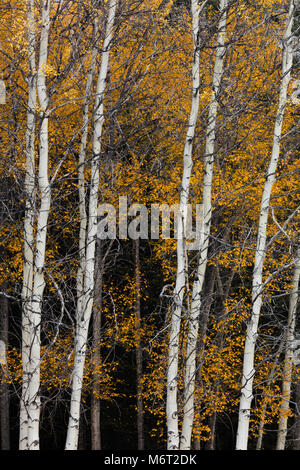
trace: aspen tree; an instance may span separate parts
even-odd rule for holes
[[[284,450],[286,441],[288,416],[290,398],[291,394],[293,359],[293,349],[295,337],[296,316],[298,297],[298,293],[300,273],[300,246],[297,251],[293,279],[293,287],[290,296],[289,310],[288,317],[287,328],[285,338],[285,353],[282,388],[282,402],[280,410],[276,450]]]
[[[103,45],[100,69],[97,83],[97,87],[94,111],[94,124],[93,145],[91,163],[91,173],[89,203],[88,214],[88,224],[86,236],[85,268],[84,275],[84,289],[82,311],[77,320],[77,324],[75,341],[74,364],[72,379],[72,390],[68,428],[65,448],[68,450],[77,450],[80,413],[81,394],[86,351],[88,331],[93,305],[94,293],[95,254],[97,231],[98,199],[99,179],[99,169],[101,146],[103,123],[104,125],[104,100],[109,61],[109,56],[113,35],[113,30],[118,0],[110,0],[108,7],[108,17]]]
[[[176,282],[173,296],[174,304],[171,320],[171,326],[169,344],[168,369],[167,374],[167,402],[166,406],[167,422],[167,443],[168,449],[179,449],[178,409],[177,396],[179,335],[180,329],[186,279],[187,265],[186,267],[185,226],[186,222],[191,174],[193,165],[192,152],[199,107],[199,98],[200,78],[199,71],[200,61],[199,38],[199,19],[201,11],[207,2],[204,2],[200,8],[197,0],[192,0],[191,4],[192,22],[193,50],[192,79],[192,101],[184,149],[183,162],[183,173],[180,191],[180,208],[178,216],[177,266]]]
[[[287,101],[287,91],[291,76],[291,71],[293,60],[293,53],[291,44],[294,15],[298,0],[292,0],[290,3],[287,21],[282,43],[283,48],[282,75],[280,86],[279,100],[274,129],[272,152],[268,168],[261,201],[255,257],[252,284],[252,304],[251,317],[248,324],[245,342],[244,351],[241,391],[236,446],[236,450],[246,450],[248,443],[249,427],[251,404],[253,396],[253,382],[255,371],[254,366],[255,348],[257,337],[259,319],[262,305],[263,284],[262,280],[263,276],[263,267],[266,254],[267,226],[271,195],[279,159],[283,120]]]
[[[98,51],[98,20],[96,17],[93,23],[93,44],[91,58],[91,62],[87,78],[85,90],[85,97],[83,109],[82,131],[78,167],[78,182],[79,204],[80,221],[79,240],[79,264],[77,272],[77,313],[76,315],[77,321],[82,315],[84,288],[84,276],[86,259],[85,258],[85,248],[87,224],[86,204],[85,185],[86,152],[89,123],[89,109],[91,97],[92,87],[95,70]]]
[[[33,285],[32,299],[30,315],[30,370],[28,400],[28,450],[39,450],[40,395],[39,397],[40,379],[40,330],[43,295],[45,286],[44,273],[48,218],[50,209],[51,197],[51,191],[48,176],[48,157],[49,143],[48,128],[49,112],[48,108],[49,100],[47,94],[46,78],[48,58],[48,48],[50,21],[50,0],[44,0],[42,6],[42,10],[39,59],[37,75],[37,91],[38,95],[41,119],[39,134],[39,165],[38,184],[40,196],[40,205],[37,217],[36,240],[34,262]]]
[[[99,31],[97,12],[94,1],[92,1],[93,13],[95,16],[93,23],[93,43],[91,57],[91,62],[88,73],[85,90],[85,96],[83,110],[82,131],[80,149],[78,164],[78,181],[79,203],[80,224],[79,235],[79,262],[76,281],[77,285],[77,300],[76,323],[77,328],[80,324],[80,319],[83,314],[84,280],[84,276],[86,261],[85,253],[86,245],[87,220],[86,205],[85,183],[86,155],[87,141],[89,126],[89,110],[91,99],[93,80],[95,72],[97,55],[98,55]],[[95,413],[92,412],[92,446],[93,450],[98,450],[101,448],[100,437],[100,432],[95,446],[95,433],[97,433],[98,427],[94,422]],[[92,395],[92,408],[94,403]]]
[[[29,356],[30,356],[30,331],[29,326],[30,318],[33,275],[34,237],[33,231],[35,215],[35,150],[34,146],[37,98],[36,79],[36,59],[35,46],[36,48],[34,9],[34,0],[28,0],[27,5],[28,41],[28,61],[29,71],[27,80],[28,84],[28,92],[26,136],[26,170],[24,187],[25,189],[25,215],[24,220],[23,277],[22,300],[22,364],[23,368],[22,385],[22,394],[20,402],[20,417],[19,450],[25,450],[28,448],[28,418],[27,414],[28,404]]]
[[[203,215],[200,232],[199,249],[200,254],[196,276],[193,286],[191,305],[189,315],[189,327],[187,345],[184,384],[184,415],[180,446],[181,450],[190,449],[191,443],[192,428],[194,416],[194,394],[196,363],[196,348],[199,316],[201,303],[200,298],[206,269],[208,249],[211,214],[211,190],[213,170],[215,135],[218,103],[217,98],[219,92],[223,70],[224,47],[227,12],[227,1],[220,1],[220,8],[221,14],[219,23],[217,43],[217,50],[212,84],[213,94],[209,107],[208,122],[206,134],[205,163],[203,197]],[[184,168],[180,198],[180,212],[178,220],[177,265],[177,275],[174,296],[176,306],[173,313],[171,326],[168,373],[167,417],[168,421],[168,449],[177,449],[179,445],[177,398],[178,350],[180,323],[187,270],[186,239],[186,219],[190,180],[193,163],[192,156],[192,149],[199,105],[199,87],[200,83],[199,70],[200,61],[199,38],[199,23],[200,13],[207,2],[202,3],[202,8],[192,2],[193,33],[194,47],[192,77],[193,75],[193,99],[184,153]]]
[[[219,21],[215,65],[212,82],[212,96],[209,107],[208,116],[208,123],[206,133],[206,143],[204,159],[203,200],[203,217],[201,222],[200,233],[199,259],[197,268],[196,277],[194,281],[192,295],[189,319],[185,369],[184,386],[184,412],[180,450],[187,450],[191,448],[191,440],[194,415],[194,394],[196,370],[196,355],[199,319],[201,304],[201,296],[205,275],[208,257],[208,252],[212,211],[212,205],[211,200],[216,131],[218,103],[218,99],[223,71],[224,56],[226,51],[225,44],[225,40],[228,0],[220,0],[220,19]]]

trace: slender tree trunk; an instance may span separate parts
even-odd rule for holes
[[[83,116],[81,142],[79,157],[78,174],[79,206],[80,219],[79,242],[79,264],[77,274],[77,321],[82,315],[84,287],[84,277],[86,262],[85,252],[86,246],[87,217],[86,208],[85,179],[86,155],[87,140],[89,127],[89,110],[94,74],[95,74],[96,62],[98,51],[98,18],[95,18],[93,25],[93,38],[94,38],[91,58],[91,62],[87,78],[85,90],[85,97],[83,109]]]
[[[41,121],[39,139],[39,181],[40,205],[37,222],[36,247],[34,266],[33,290],[30,317],[30,372],[28,406],[28,450],[39,450],[39,431],[40,409],[40,398],[39,394],[40,382],[40,334],[41,316],[43,293],[45,285],[44,276],[44,271],[46,244],[48,218],[50,207],[51,195],[48,177],[48,101],[46,89],[45,70],[48,58],[48,42],[50,22],[50,0],[44,0],[42,7],[42,27],[40,39],[40,43],[39,64],[37,76],[37,88],[40,108],[41,110]]]
[[[196,374],[197,376],[197,380],[200,386],[202,382],[202,370],[204,358],[205,346],[205,340],[207,332],[208,325],[211,307],[213,302],[213,295],[216,278],[216,269],[214,265],[210,271],[209,279],[208,279],[204,296],[207,302],[206,304],[202,303],[201,308],[202,313],[199,328],[199,335],[197,345],[197,354],[198,362]],[[194,443],[194,450],[200,450],[201,446],[201,441],[200,436]]]
[[[77,304],[76,325],[78,325],[83,314],[84,284],[84,277],[86,262],[85,250],[86,246],[87,219],[86,206],[85,181],[86,153],[87,140],[89,125],[89,109],[91,98],[91,94],[96,65],[96,61],[98,53],[98,18],[95,18],[93,25],[93,45],[91,57],[91,62],[87,78],[85,90],[85,99],[83,109],[83,129],[81,137],[81,144],[79,158],[78,177],[79,199],[80,224],[79,239],[79,265],[77,273]],[[93,326],[94,348],[93,361],[100,361],[100,347],[97,339],[100,334],[101,320],[102,284],[102,275],[98,269],[96,274],[95,301],[95,305],[93,315]],[[100,401],[96,395],[98,392],[98,385],[94,384],[91,397],[91,440],[92,450],[101,450],[100,420]],[[100,253],[97,257],[98,266],[101,262]]]
[[[87,450],[87,444],[88,440],[87,431],[87,425],[86,420],[85,411],[81,405],[80,420],[79,430],[78,439],[78,450],[82,450],[83,451]]]
[[[211,433],[211,438],[206,442],[205,446],[205,450],[215,450],[216,431],[216,424],[217,416],[217,412],[214,412],[212,416],[209,417],[209,425]]]
[[[253,381],[255,372],[254,365],[255,348],[257,337],[259,319],[262,303],[262,288],[263,266],[266,250],[267,225],[271,193],[279,159],[282,127],[287,97],[287,89],[290,81],[293,58],[293,54],[288,42],[291,37],[295,6],[295,1],[291,0],[287,23],[283,39],[283,53],[282,76],[278,108],[275,123],[272,153],[268,169],[261,202],[260,214],[252,284],[252,308],[251,317],[248,325],[245,343],[240,403],[236,447],[237,450],[246,450],[248,443],[249,426],[251,405],[253,394]]]
[[[192,20],[193,52],[192,77],[192,102],[184,150],[184,164],[180,195],[180,209],[178,217],[177,263],[177,268],[176,283],[173,296],[174,304],[171,320],[171,326],[169,344],[168,369],[167,376],[167,401],[166,405],[167,423],[167,443],[168,449],[173,450],[179,449],[178,411],[177,394],[179,337],[186,279],[186,252],[185,243],[186,221],[189,196],[189,191],[191,174],[193,163],[192,156],[192,152],[199,107],[199,93],[200,83],[199,68],[200,62],[199,39],[199,19],[202,8],[199,8],[197,0],[192,0],[191,4]],[[208,2],[204,2],[202,6],[203,7]]]
[[[216,58],[212,84],[213,93],[209,108],[204,161],[203,198],[203,216],[200,237],[199,258],[196,276],[193,286],[190,315],[189,320],[184,383],[184,413],[180,447],[181,450],[189,450],[191,447],[191,440],[194,417],[194,394],[196,370],[196,353],[200,310],[201,308],[201,294],[203,286],[207,264],[212,210],[211,197],[214,159],[216,131],[218,103],[218,98],[223,72],[224,56],[226,51],[225,42],[228,0],[220,0],[220,16],[218,32]]]
[[[261,412],[262,414],[259,425],[258,433],[258,437],[256,445],[256,450],[261,450],[262,448],[263,437],[264,431],[265,419],[267,408],[267,403],[265,402],[264,401],[263,406]]]
[[[96,379],[92,386],[91,407],[91,432],[92,450],[101,450],[101,429],[100,425],[101,421],[100,416],[100,391],[99,378],[97,372],[98,367],[101,363],[101,347],[100,343],[101,339],[101,325],[103,285],[103,275],[104,271],[102,251],[102,241],[98,239],[97,242],[97,251],[96,260],[97,264],[95,286],[95,295],[93,313],[93,363],[95,368],[94,377]]]
[[[1,450],[10,450],[10,430],[9,407],[9,387],[7,373],[7,358],[8,336],[8,298],[2,295],[0,297],[0,346],[1,350],[0,355],[0,403],[0,413],[1,419],[0,423],[1,433]]]
[[[201,442],[199,438],[197,438],[196,440],[195,438],[194,444],[193,446],[194,450],[201,450]]]
[[[142,377],[143,369],[142,356],[141,333],[141,319],[140,296],[141,283],[140,278],[140,243],[138,239],[134,241],[135,272],[135,324],[136,346],[136,369],[137,391],[137,421],[138,443],[138,450],[144,450],[144,423],[142,387]]]
[[[216,279],[216,269],[213,265],[207,276],[208,277],[205,288],[205,296],[206,302],[201,305],[202,309],[201,322],[199,326],[199,333],[197,349],[198,348],[199,365],[197,371],[198,379],[201,380],[202,368],[203,359],[205,347],[205,340],[207,333],[210,312],[211,308],[214,298],[214,291]]]
[[[261,450],[262,448],[263,437],[264,431],[265,420],[267,409],[267,402],[266,399],[263,403],[261,410],[261,415],[258,432],[258,437],[256,446],[256,450]],[[271,390],[271,385],[274,380],[276,371],[276,368],[278,364],[278,359],[280,356],[282,352],[284,345],[284,341],[281,341],[280,346],[279,346],[276,359],[273,365],[270,373],[268,379],[267,389],[267,393],[272,391]]]
[[[103,285],[105,269],[105,262],[113,243],[112,239],[104,255],[103,252],[103,243],[101,239],[97,239],[96,258],[95,290],[93,313],[93,352],[94,378],[92,387],[91,406],[91,436],[92,450],[101,450],[101,415],[100,417],[101,403],[100,394],[101,392],[99,380],[99,366],[101,363],[101,338],[102,316],[103,292]]]
[[[92,310],[94,298],[95,246],[96,248],[98,204],[99,174],[99,168],[101,148],[102,132],[104,120],[104,106],[103,106],[109,61],[109,53],[112,41],[113,29],[117,4],[117,0],[110,0],[108,8],[108,17],[104,41],[100,71],[98,79],[95,106],[94,119],[93,155],[91,161],[91,175],[89,205],[88,224],[86,239],[86,245],[84,287],[82,314],[78,313],[75,342],[74,363],[72,383],[72,390],[69,420],[65,450],[76,450],[78,445],[78,436],[83,375],[85,360],[88,331]]]
[[[29,375],[30,337],[30,330],[29,326],[30,318],[33,282],[34,237],[33,232],[35,213],[35,153],[34,148],[36,112],[37,97],[36,80],[35,32],[34,17],[34,0],[28,0],[27,5],[28,43],[28,63],[29,67],[28,80],[28,102],[26,136],[26,157],[25,192],[24,240],[23,255],[24,259],[23,264],[22,310],[22,367],[23,371],[22,378],[22,394],[20,402],[20,418],[19,441],[19,450],[26,450],[28,447],[28,395]]]
[[[300,247],[298,247],[295,263],[295,267],[293,279],[293,288],[290,297],[288,320],[285,345],[285,354],[282,389],[282,400],[280,410],[277,441],[276,450],[284,450],[286,441],[287,433],[288,415],[291,393],[293,362],[293,349],[295,336],[296,314],[298,298],[298,292],[300,273]]]

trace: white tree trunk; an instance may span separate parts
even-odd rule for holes
[[[295,266],[293,278],[293,287],[290,296],[287,330],[286,332],[285,345],[286,348],[285,353],[284,369],[283,374],[282,395],[283,401],[281,405],[280,411],[278,431],[276,450],[284,450],[286,441],[288,417],[287,416],[289,409],[289,405],[291,393],[293,358],[293,349],[295,336],[296,314],[298,298],[298,293],[300,273],[300,247],[298,247],[295,263]]]
[[[51,195],[48,177],[48,98],[46,88],[46,69],[48,57],[48,43],[50,20],[50,0],[44,0],[42,7],[42,21],[41,28],[39,62],[37,77],[37,88],[40,108],[41,110],[41,123],[39,137],[39,181],[40,205],[38,214],[36,238],[36,249],[34,263],[34,272],[32,302],[30,316],[30,369],[28,415],[28,446],[29,450],[39,450],[39,436],[40,402],[39,390],[40,384],[40,333],[41,315],[43,295],[45,285],[44,276],[44,271],[47,231],[48,218],[50,207]]]
[[[72,390],[69,421],[65,448],[68,450],[76,450],[78,445],[78,439],[82,385],[87,341],[88,330],[93,306],[94,290],[95,251],[97,232],[97,218],[98,198],[99,176],[99,166],[101,147],[102,131],[104,120],[104,115],[103,104],[105,92],[105,88],[109,62],[109,53],[113,36],[113,29],[118,0],[110,0],[108,9],[108,18],[106,28],[106,32],[103,44],[103,48],[101,64],[98,80],[95,106],[93,148],[93,155],[91,161],[91,176],[87,232],[86,241],[85,269],[84,282],[84,289],[82,313],[78,319],[75,342],[74,365],[72,380]]]
[[[180,445],[180,450],[189,450],[191,447],[192,430],[194,417],[194,395],[196,368],[196,355],[199,319],[201,304],[201,295],[206,271],[208,252],[210,232],[212,209],[211,199],[216,131],[218,103],[218,98],[224,65],[224,56],[226,51],[225,42],[228,0],[220,0],[220,18],[218,28],[217,46],[214,72],[212,82],[212,89],[213,91],[208,114],[208,122],[206,134],[206,145],[204,159],[203,200],[203,217],[201,223],[199,254],[199,258],[196,275],[193,287],[189,319],[184,382],[184,414]]]
[[[85,255],[86,239],[87,219],[86,208],[85,185],[86,148],[89,123],[89,108],[93,81],[98,51],[98,19],[95,18],[93,28],[93,39],[94,37],[92,52],[91,62],[86,84],[85,93],[85,97],[83,109],[83,119],[80,152],[79,156],[78,177],[79,199],[80,226],[79,235],[79,265],[77,273],[77,310],[76,323],[81,316],[83,308],[84,278],[85,266],[86,262]]]
[[[26,137],[26,154],[25,195],[24,238],[23,258],[24,256],[23,269],[22,306],[22,366],[23,370],[22,383],[22,394],[20,404],[19,450],[26,450],[28,447],[28,416],[27,412],[28,404],[28,381],[30,349],[30,332],[29,323],[30,319],[33,277],[34,236],[33,231],[35,212],[35,154],[34,150],[35,128],[35,116],[37,100],[36,93],[36,70],[34,8],[34,0],[28,0],[27,5],[28,39],[28,64],[29,68],[28,79],[28,101]]]
[[[295,7],[295,0],[291,0],[286,28],[284,33],[283,42],[283,52],[282,75],[278,108],[275,123],[272,153],[268,169],[261,202],[254,267],[252,285],[252,310],[245,341],[242,380],[236,448],[238,450],[247,450],[249,427],[251,404],[253,396],[254,361],[259,319],[262,303],[262,289],[263,265],[266,252],[266,247],[267,225],[271,194],[280,153],[280,145],[283,121],[287,97],[287,91],[291,76],[291,71],[293,58],[293,54],[289,42],[291,36]]]
[[[192,79],[192,102],[185,144],[184,151],[184,164],[180,195],[180,210],[178,216],[177,264],[177,271],[175,288],[173,293],[174,305],[172,313],[169,346],[167,381],[167,402],[166,406],[167,422],[167,443],[168,449],[179,449],[178,411],[177,394],[178,359],[179,343],[179,337],[184,295],[186,278],[186,268],[185,227],[186,221],[191,173],[193,165],[192,154],[193,143],[198,115],[200,78],[199,71],[200,59],[199,42],[199,18],[201,9],[199,8],[197,0],[192,0],[191,5],[192,18],[193,52]]]

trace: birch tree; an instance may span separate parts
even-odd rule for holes
[[[251,317],[248,324],[245,342],[242,377],[241,391],[236,446],[236,450],[246,450],[248,443],[249,426],[251,405],[253,394],[253,382],[255,371],[254,367],[255,349],[257,337],[259,319],[263,300],[263,267],[266,254],[267,226],[272,188],[276,177],[276,172],[280,154],[280,146],[285,109],[287,101],[287,93],[288,87],[291,77],[291,71],[293,59],[292,40],[292,29],[295,11],[298,1],[292,0],[290,3],[287,21],[282,43],[283,50],[282,67],[282,76],[280,86],[279,100],[274,129],[272,152],[268,168],[261,201],[255,257],[252,284],[252,302]]]
[[[282,388],[282,402],[280,410],[276,450],[284,450],[286,441],[288,416],[290,398],[291,394],[293,359],[295,334],[296,316],[298,297],[298,290],[300,274],[300,247],[298,247],[296,256],[294,273],[292,282],[293,286],[290,296],[289,310],[285,342],[285,353]]]
[[[22,363],[23,369],[22,394],[20,404],[20,424],[19,449],[24,450],[28,448],[28,418],[27,414],[28,402],[29,359],[30,353],[30,333],[29,326],[31,307],[32,284],[33,278],[34,235],[33,232],[35,213],[35,151],[34,143],[35,137],[36,106],[37,102],[36,75],[35,31],[34,8],[34,0],[28,0],[27,5],[28,41],[28,61],[29,71],[27,80],[28,82],[28,94],[26,136],[26,167],[25,182],[24,186],[25,190],[25,215],[24,219],[23,278],[22,301]]]
[[[83,112],[83,130],[81,142],[81,147],[79,159],[78,179],[79,195],[80,224],[79,243],[79,265],[77,277],[77,310],[76,317],[77,325],[79,325],[80,319],[83,314],[82,307],[83,307],[84,283],[84,275],[86,262],[85,253],[85,246],[87,226],[86,211],[85,182],[86,150],[86,145],[88,132],[89,114],[89,109],[91,98],[92,87],[95,71],[98,52],[98,19],[96,15],[93,25],[93,35],[94,39],[93,43],[91,63],[86,85],[84,109]],[[97,312],[94,307],[93,314],[93,329],[94,343],[100,341],[101,316],[102,296],[102,282],[103,276],[101,250],[96,248],[96,259],[99,266],[93,267],[96,271],[95,277],[96,281],[94,299],[97,304]],[[91,436],[92,450],[101,450],[100,416],[100,401],[97,399],[93,389],[91,399]],[[94,360],[100,360],[99,344],[94,344]]]
[[[217,102],[223,71],[223,62],[225,50],[224,46],[227,14],[227,1],[220,1],[220,8],[221,14],[218,27],[217,49],[212,84],[213,94],[209,108],[204,161],[203,202],[203,215],[200,232],[199,249],[200,254],[196,276],[193,286],[192,299],[189,314],[189,327],[187,345],[184,384],[184,415],[180,446],[181,450],[190,449],[194,412],[194,394],[196,363],[196,345],[198,333],[198,325],[201,302],[200,298],[206,269],[211,216],[211,192],[213,169],[215,137],[218,102]],[[188,269],[188,262],[186,242],[186,227],[187,209],[189,198],[190,179],[193,165],[192,152],[199,105],[199,88],[200,84],[199,69],[200,65],[199,22],[200,14],[206,3],[199,7],[196,2],[192,2],[193,40],[194,45],[192,74],[193,80],[193,96],[190,116],[184,151],[184,168],[180,196],[180,211],[178,219],[177,268],[176,286],[174,292],[175,307],[172,315],[169,351],[167,402],[168,440],[168,449],[177,449],[179,445],[178,414],[177,404],[178,347],[179,335],[185,287]]]
[[[106,82],[109,64],[109,56],[113,35],[113,30],[117,5],[117,0],[110,0],[108,7],[108,16],[103,44],[101,62],[97,85],[94,113],[94,124],[93,145],[91,163],[91,173],[89,203],[88,214],[88,225],[86,235],[84,281],[84,286],[82,311],[78,313],[76,330],[74,360],[74,366],[72,380],[72,390],[69,420],[66,442],[65,446],[66,450],[77,450],[80,413],[80,407],[83,376],[89,325],[92,311],[94,294],[95,254],[97,231],[98,197],[99,181],[99,167],[101,147],[102,132],[104,121],[104,101]]]
[[[46,78],[48,58],[48,46],[50,22],[50,0],[44,0],[42,6],[41,29],[39,59],[37,75],[37,88],[41,119],[39,135],[39,165],[38,184],[40,196],[40,205],[37,218],[36,239],[34,262],[32,301],[30,315],[30,374],[28,392],[28,450],[39,450],[40,395],[39,397],[40,377],[40,330],[43,295],[45,286],[44,271],[48,218],[50,209],[51,193],[48,176],[48,152],[49,148],[48,127],[49,114],[48,107],[49,102],[47,94]]]
[[[28,62],[29,66],[28,83],[29,92],[28,97],[26,140],[25,212],[24,229],[24,253],[22,298],[23,304],[22,329],[22,348],[23,380],[20,413],[20,426],[19,449],[39,450],[39,426],[40,404],[39,390],[40,382],[40,328],[43,293],[45,285],[44,276],[44,268],[48,218],[51,197],[48,176],[48,99],[46,85],[46,71],[48,56],[48,42],[50,22],[50,1],[44,1],[42,6],[40,45],[38,69],[36,73],[34,1],[28,1],[27,6],[28,38]],[[35,117],[38,93],[41,121],[39,135],[39,170],[38,179],[39,183],[40,205],[38,212],[36,234],[34,238],[34,228],[35,212],[34,201],[36,188],[35,183],[34,143],[35,137]]]
[[[187,266],[186,265],[185,228],[189,197],[190,181],[193,164],[192,156],[192,152],[199,107],[199,98],[200,78],[199,71],[200,61],[199,38],[199,19],[201,11],[207,2],[203,3],[200,9],[197,0],[192,0],[191,4],[192,22],[193,50],[192,79],[192,101],[184,149],[183,162],[183,173],[180,191],[180,208],[178,216],[177,264],[177,268],[176,283],[173,296],[174,302],[174,306],[171,319],[171,325],[169,345],[168,367],[167,378],[167,401],[166,405],[167,423],[167,441],[168,449],[179,449],[178,411],[177,394],[179,337],[186,279]]]
[[[225,44],[225,40],[228,0],[220,0],[220,18],[218,28],[218,32],[215,64],[212,82],[212,96],[209,107],[208,116],[208,123],[206,133],[206,143],[204,159],[203,202],[203,217],[201,222],[200,235],[199,259],[197,268],[196,277],[194,281],[192,295],[189,319],[185,369],[184,386],[184,412],[180,450],[187,450],[191,448],[191,440],[194,415],[194,394],[196,370],[196,353],[200,310],[201,308],[201,296],[205,275],[208,257],[208,252],[212,211],[212,204],[211,199],[216,133],[218,102],[218,98],[223,72],[224,56],[226,51]]]
[[[77,272],[77,320],[82,314],[83,302],[85,262],[85,247],[87,224],[86,203],[85,184],[86,153],[89,124],[89,110],[91,98],[93,80],[95,72],[96,62],[98,51],[98,19],[95,17],[93,24],[93,44],[91,58],[91,62],[87,78],[85,90],[85,96],[83,110],[82,130],[81,141],[78,165],[78,183],[79,205],[80,222],[79,239],[79,266]]]

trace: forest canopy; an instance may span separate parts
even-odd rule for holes
[[[299,222],[300,0],[28,0],[21,2],[10,0],[0,4],[0,382],[0,433],[2,450],[78,449],[261,450],[300,449],[300,322],[297,308],[300,270]]]

